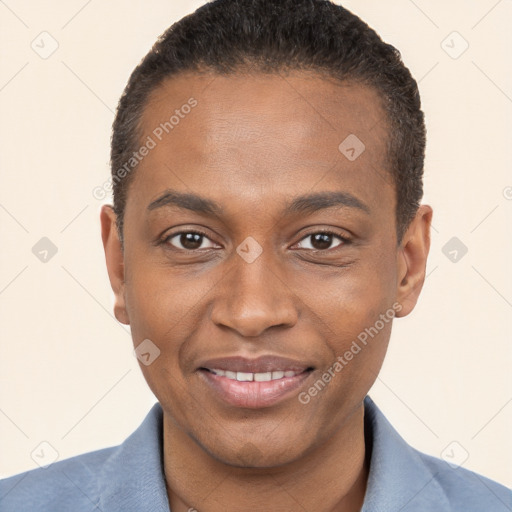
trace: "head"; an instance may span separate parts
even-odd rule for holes
[[[167,29],[133,73],[119,103],[113,129],[111,157],[114,205],[102,209],[102,231],[111,283],[116,296],[115,313],[119,321],[130,324],[135,347],[146,339],[157,357],[140,367],[169,419],[214,458],[239,466],[268,466],[285,464],[322,444],[359,409],[383,362],[394,316],[404,316],[414,308],[424,280],[432,210],[421,204],[425,130],[417,86],[395,48],[385,43],[365,23],[345,9],[324,0],[216,0]],[[236,357],[253,361],[261,356],[284,357],[303,370],[301,381],[284,396],[267,404],[235,403],[220,396],[211,380],[213,360]]]

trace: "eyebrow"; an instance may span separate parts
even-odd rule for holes
[[[346,207],[358,209],[368,214],[370,213],[370,208],[355,196],[347,192],[335,191],[337,192],[321,192],[300,196],[293,200],[285,209],[284,214],[299,213],[312,213],[319,210],[335,207]]]
[[[347,192],[336,191],[334,192],[322,192],[309,194],[300,196],[288,203],[284,210],[284,215],[288,215],[296,213],[313,213],[320,210],[335,207],[345,207],[354,208],[369,214],[371,209],[358,198]],[[196,194],[167,190],[164,194],[148,205],[147,210],[151,211],[166,206],[173,206],[203,214],[215,216],[223,213],[224,209],[219,204],[212,200]]]
[[[166,206],[176,206],[183,209],[187,209],[198,213],[202,213],[208,215],[215,215],[223,212],[223,208],[214,201],[196,194],[190,193],[183,193],[175,191],[167,190],[164,194],[154,201],[149,204],[147,208],[150,211]]]

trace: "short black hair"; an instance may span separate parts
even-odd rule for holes
[[[406,229],[415,215],[423,194],[423,173],[426,131],[417,83],[402,61],[399,50],[381,40],[378,34],[359,18],[346,9],[327,0],[213,0],[174,24],[163,33],[133,72],[119,101],[111,141],[111,166],[113,193],[113,207],[117,217],[117,227],[121,241],[123,240],[123,219],[129,185],[133,178],[133,172],[126,173],[126,164],[140,145],[141,118],[150,93],[166,79],[185,71],[212,72],[225,75],[251,69],[263,73],[275,73],[285,70],[300,70],[317,71],[335,79],[365,84],[378,92],[388,118],[387,165],[386,173],[392,177],[395,189],[397,238],[400,243]]]

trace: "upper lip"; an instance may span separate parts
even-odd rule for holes
[[[201,363],[198,369],[218,369],[226,371],[254,373],[263,373],[275,371],[290,371],[301,372],[313,367],[311,365],[291,359],[277,356],[268,355],[264,355],[254,359],[250,359],[240,356],[236,356],[217,358],[207,360]]]

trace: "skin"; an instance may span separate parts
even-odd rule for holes
[[[376,91],[356,84],[336,82],[314,73],[296,72],[270,75],[237,73],[229,76],[187,73],[171,78],[152,92],[143,116],[143,139],[192,97],[199,103],[139,164],[129,189],[124,221],[124,252],[115,227],[115,214],[107,204],[101,211],[102,235],[110,281],[115,294],[115,316],[121,323],[130,324],[135,347],[148,338],[160,349],[160,356],[141,370],[164,411],[164,469],[172,512],[194,508],[202,512],[253,510],[258,511],[357,511],[362,506],[369,468],[365,457],[363,400],[381,368],[391,332],[391,321],[306,405],[298,400],[299,393],[308,390],[349,348],[354,339],[396,303],[402,306],[396,317],[411,313],[424,282],[432,209],[423,204],[398,245],[395,220],[396,201],[393,183],[386,169],[387,121]],[[302,386],[289,397],[270,407],[251,409],[225,404],[204,382],[197,370],[200,360],[237,355],[252,359],[264,354],[293,358],[315,367]],[[345,205],[285,215],[285,207],[299,195],[341,191],[357,198],[369,211]],[[167,190],[198,194],[219,204],[224,211],[209,215],[171,206],[147,208]],[[352,162],[337,147],[351,133],[365,143],[365,151]],[[263,252],[250,264],[235,251],[249,235],[259,243]],[[196,229],[206,232],[195,246],[175,234]],[[313,235],[323,230],[336,234],[322,246]]]

